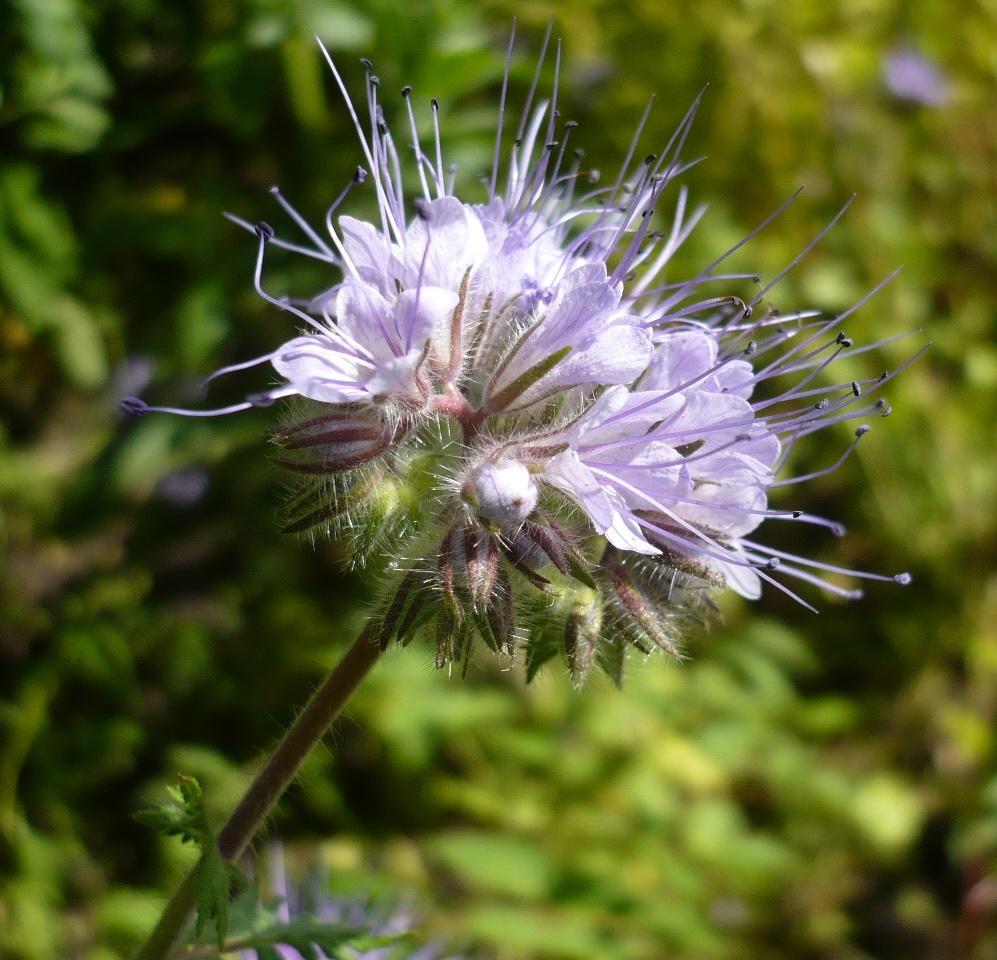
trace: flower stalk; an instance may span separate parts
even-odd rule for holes
[[[242,855],[268,815],[296,776],[303,762],[325,734],[343,707],[376,663],[381,653],[381,647],[374,639],[370,620],[346,653],[291,726],[219,833],[217,839],[221,855],[232,862]],[[191,870],[166,906],[162,916],[145,944],[136,956],[136,960],[167,960],[174,955],[186,933],[194,913],[195,870]]]

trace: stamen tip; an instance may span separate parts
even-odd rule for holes
[[[137,397],[125,397],[119,403],[119,408],[124,414],[134,417],[142,417],[146,415],[150,412],[150,407],[146,402]]]
[[[893,581],[899,585],[906,586],[912,582],[912,575],[908,572],[904,572],[894,576]]]
[[[353,183],[358,185],[364,183],[368,175],[368,171],[361,166],[358,166],[353,177]]]
[[[870,431],[871,428],[867,425],[860,425],[855,431],[855,436],[857,439],[863,436]]]
[[[273,239],[275,232],[273,228],[268,223],[261,221],[256,225],[255,230],[258,237],[265,243],[266,243]]]

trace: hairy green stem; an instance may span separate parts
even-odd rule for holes
[[[381,649],[373,639],[369,622],[327,679],[317,691],[278,745],[218,835],[218,844],[222,856],[233,861],[243,853],[269,813],[290,784],[313,747],[318,743],[342,708],[378,659]],[[195,872],[191,870],[168,904],[159,922],[135,960],[167,960],[173,954],[186,932],[194,911]]]

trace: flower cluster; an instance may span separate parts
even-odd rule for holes
[[[473,638],[509,654],[525,643],[531,668],[562,649],[577,680],[598,662],[618,676],[625,646],[677,651],[684,620],[709,603],[709,590],[727,586],[748,598],[758,598],[763,581],[792,595],[785,578],[808,581],[845,597],[858,596],[837,574],[907,583],[910,577],[851,572],[771,549],[753,537],[766,517],[838,528],[836,523],[801,512],[769,508],[769,491],[834,469],[779,479],[795,442],[842,421],[888,414],[886,401],[869,397],[893,377],[825,385],[824,372],[852,343],[839,329],[846,316],[779,315],[764,306],[769,284],[748,302],[727,291],[752,279],[720,269],[726,255],[686,280],[666,282],[666,266],[704,211],[688,211],[686,192],[679,189],[669,229],[654,230],[651,213],[683,168],[680,156],[695,107],[659,155],[638,156],[638,134],[614,182],[603,186],[568,145],[574,123],[562,123],[555,102],[527,103],[506,158],[504,90],[493,163],[483,203],[460,201],[442,157],[438,122],[424,149],[407,87],[405,97],[419,194],[406,201],[399,151],[379,102],[379,81],[365,60],[367,134],[332,60],[328,60],[359,134],[365,162],[325,217],[325,234],[313,228],[275,188],[272,193],[308,243],[281,240],[269,225],[235,221],[259,237],[255,287],[264,298],[301,321],[302,333],[266,356],[218,372],[227,373],[269,361],[282,380],[278,386],[220,411],[178,411],[128,399],[126,410],[215,415],[296,397],[291,415],[277,432],[277,462],[302,480],[288,508],[287,529],[353,537],[356,556],[384,555],[391,573],[377,618],[382,643],[428,631],[436,642],[438,663],[467,662]],[[303,304],[271,296],[262,285],[264,254],[277,246],[324,261],[338,273],[334,285]],[[371,223],[336,214],[349,189],[367,181],[379,213]],[[860,425],[840,464],[868,428]]]

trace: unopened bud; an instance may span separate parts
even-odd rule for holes
[[[489,603],[499,569],[499,553],[492,536],[471,528],[464,533],[465,576],[474,607],[479,610],[485,608]]]
[[[601,597],[598,593],[588,590],[580,591],[568,615],[565,622],[564,645],[565,655],[574,681],[578,684],[584,683],[594,660],[601,632],[603,616]]]
[[[475,509],[480,517],[501,527],[519,525],[528,518],[537,504],[539,492],[535,482],[527,467],[519,461],[504,459],[494,462],[485,462],[475,469],[464,489],[464,497]]]
[[[622,608],[629,616],[633,625],[641,636],[651,641],[660,648],[677,657],[679,652],[676,640],[662,611],[635,582],[625,567],[618,565],[608,567],[607,572],[616,597]]]

